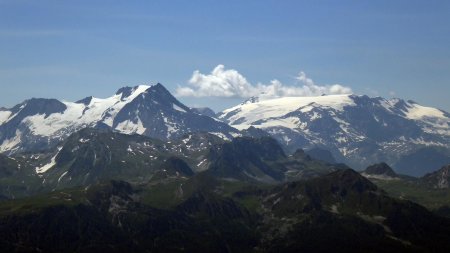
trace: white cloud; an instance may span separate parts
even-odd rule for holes
[[[231,69],[226,71],[223,65],[217,65],[209,75],[201,74],[200,71],[196,70],[189,81],[190,87],[178,87],[176,91],[176,96],[183,96],[204,97],[208,96],[225,97],[247,97],[252,96],[258,92],[238,71]]]
[[[318,96],[324,94],[347,94],[352,93],[352,89],[338,84],[328,85],[316,85],[312,79],[308,78],[304,72],[300,72],[296,79],[296,83],[292,85],[286,85],[275,79],[268,84],[259,83],[254,85],[247,81],[247,79],[236,70],[232,69],[225,69],[224,65],[219,65],[214,68],[210,74],[202,74],[199,70],[194,71],[188,86],[178,87],[175,92],[176,96],[183,97],[232,97],[247,98],[253,96],[258,96],[262,98],[269,98],[289,96]]]

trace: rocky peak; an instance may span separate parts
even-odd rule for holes
[[[83,105],[88,106],[91,102],[93,98],[93,96],[89,96],[87,97],[82,99],[75,102],[76,103],[81,104],[85,104]]]
[[[18,113],[17,118],[22,118],[33,115],[44,114],[46,118],[51,114],[56,113],[60,113],[66,110],[67,106],[63,103],[55,99],[32,98],[12,108],[12,113]]]
[[[434,187],[432,188],[445,189],[450,188],[450,164],[445,166],[444,166],[440,169],[437,171],[427,174],[423,177],[422,176],[421,180],[426,182],[429,186]]]
[[[366,169],[364,172],[364,174],[374,176],[379,176],[396,177],[398,176],[391,167],[387,164],[383,162],[381,163],[375,164],[368,167]]]
[[[328,163],[336,163],[336,161],[334,157],[330,151],[328,150],[316,147],[313,148],[305,152],[308,154],[308,155],[315,159],[324,161]]]
[[[216,113],[211,109],[207,107],[200,107],[196,108],[190,108],[192,111],[198,114],[207,116],[212,117],[216,117]]]

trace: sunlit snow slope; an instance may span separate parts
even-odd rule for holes
[[[152,86],[142,85],[134,87],[125,87],[118,90],[116,94],[108,98],[103,98],[88,97],[76,102],[62,102],[55,99],[30,99],[10,109],[0,109],[0,151],[8,154],[16,152],[48,148],[77,130],[88,127],[106,128],[129,134],[139,134],[162,139],[170,139],[188,132],[205,131],[211,132],[221,136],[230,137],[237,134],[237,130],[230,127],[226,124],[194,112],[174,98],[161,84],[157,84]]]
[[[356,167],[361,168],[374,162],[387,161],[395,162],[398,157],[419,148],[428,146],[450,148],[450,114],[438,109],[422,106],[412,101],[406,101],[399,99],[386,99],[379,97],[374,97],[350,95],[327,95],[315,97],[287,97],[261,101],[254,99],[223,111],[218,117],[232,126],[240,130],[249,128],[251,126],[265,130],[277,139],[289,149],[294,150],[299,147],[305,148],[318,146],[329,150],[342,161],[347,162]]]

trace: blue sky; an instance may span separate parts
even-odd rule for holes
[[[219,65],[224,65],[225,71],[233,69],[251,85],[268,85],[275,79],[288,88],[304,85],[297,78],[301,70],[321,88],[336,84],[351,88],[354,93],[385,97],[396,96],[450,111],[450,1],[64,1],[0,0],[0,106],[9,107],[31,97],[50,97],[74,101],[89,95],[100,97],[111,96],[119,87],[160,82],[174,93],[181,87],[192,87],[190,80],[195,70],[206,76]],[[209,106],[216,110],[231,106],[242,100],[245,95],[233,93],[230,97],[200,97],[184,96],[179,99],[189,105]]]

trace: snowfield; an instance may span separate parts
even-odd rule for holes
[[[344,111],[346,107],[353,107],[357,106],[353,98],[361,96],[350,94],[345,95],[327,95],[315,97],[286,97],[260,101],[256,98],[253,102],[247,102],[225,110],[219,115],[219,119],[223,120],[238,129],[242,130],[252,126],[258,127],[263,129],[277,126],[295,129],[300,129],[305,130],[305,125],[309,122],[302,122],[296,117],[283,117],[288,114],[297,111],[304,114],[311,112],[314,108],[331,109],[340,112]],[[412,102],[405,102],[399,99],[385,99],[378,97],[373,99],[378,101],[380,107],[384,108],[388,113],[395,114],[399,111],[395,107],[400,102],[406,103],[406,107],[403,109],[402,114],[397,114],[406,119],[414,120],[423,126],[423,130],[430,133],[442,134],[450,136],[450,118],[445,112],[435,108],[422,106]],[[344,130],[348,127],[349,123],[337,117],[335,117]],[[323,116],[314,111],[309,120],[313,121]],[[380,121],[375,115],[374,117],[376,121]]]

